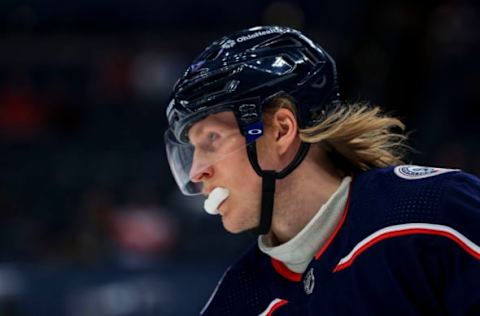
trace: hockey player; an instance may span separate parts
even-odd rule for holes
[[[166,111],[170,127],[165,134],[167,153],[172,172],[182,192],[188,195],[202,194],[206,195],[205,208],[209,214],[220,214],[225,229],[233,233],[254,230],[259,234],[258,240],[225,274],[201,313],[209,315],[480,315],[480,180],[459,170],[407,165],[403,163],[406,139],[401,121],[384,114],[376,107],[341,102],[338,91],[335,63],[325,50],[296,30],[283,27],[256,27],[221,38],[206,48],[175,85],[171,101]]]

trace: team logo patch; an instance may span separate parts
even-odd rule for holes
[[[306,275],[304,279],[304,289],[306,294],[308,295],[312,294],[314,289],[315,283],[315,279],[313,271],[313,268],[311,268]]]
[[[398,176],[404,179],[410,180],[421,179],[430,177],[449,172],[457,171],[460,169],[452,169],[438,168],[421,166],[411,165],[401,165],[394,168],[394,173]]]

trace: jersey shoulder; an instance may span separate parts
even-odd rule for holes
[[[354,236],[353,240],[364,240],[370,236],[394,236],[415,234],[419,235],[440,235],[456,240],[462,239],[476,245],[480,244],[480,231],[478,227],[480,223],[480,178],[457,169],[450,169],[409,165],[391,167],[371,170],[357,174],[352,184],[350,212],[350,230]]]
[[[426,252],[435,253],[435,258],[448,257],[455,253],[463,257],[480,259],[480,185],[480,181],[477,177],[459,170],[405,165],[371,170],[357,174],[352,183],[349,212],[343,230],[343,239],[347,255],[341,259],[337,269],[341,269],[352,264],[353,260],[367,249],[374,249],[373,254],[388,256],[393,263],[424,258]]]
[[[417,223],[443,224],[447,221],[452,221],[454,216],[459,219],[469,213],[473,216],[478,212],[480,195],[480,180],[475,176],[456,169],[450,169],[409,165],[402,165],[385,168],[375,169],[360,173],[354,178],[351,195],[351,207],[359,217],[368,218],[364,224],[372,223],[376,226],[386,226],[398,224]]]
[[[480,179],[473,175],[463,172],[458,172],[449,176],[445,185],[445,191],[443,199],[440,204],[439,209],[439,221],[441,225],[447,225],[462,234],[462,239],[468,239],[470,244],[472,242],[480,246],[480,231],[478,228],[480,225]],[[478,257],[480,260],[480,247],[477,247]]]

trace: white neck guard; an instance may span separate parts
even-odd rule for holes
[[[348,197],[351,178],[347,176],[342,181],[339,187],[334,193],[315,215],[297,235],[285,243],[278,246],[271,247],[267,246],[264,240],[264,235],[258,237],[258,245],[261,251],[285,264],[291,271],[298,273],[303,273],[317,251],[324,245],[335,229],[341,218]]]

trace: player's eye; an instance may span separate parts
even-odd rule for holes
[[[219,134],[215,132],[208,132],[207,135],[207,139],[209,143],[213,142],[219,138]]]
[[[208,152],[212,152],[215,151],[218,146],[218,141],[220,137],[220,135],[216,132],[210,131],[206,133],[203,135],[204,138],[201,144],[202,149]]]

